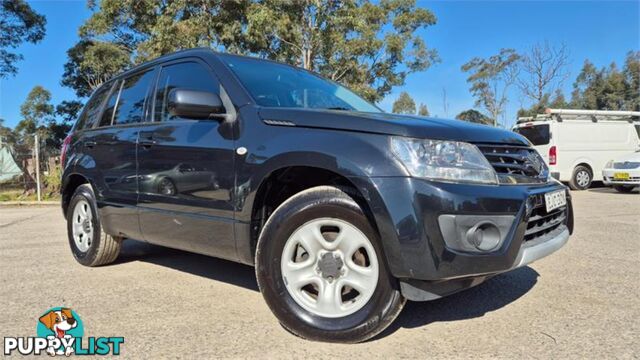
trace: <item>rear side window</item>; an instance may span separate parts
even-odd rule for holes
[[[111,87],[112,83],[103,86],[96,91],[87,103],[76,124],[75,129],[77,131],[87,128],[92,128],[97,121],[97,117],[100,111],[102,105]]]
[[[640,140],[640,125],[635,125],[635,129],[638,137]]]
[[[168,94],[172,89],[177,88],[209,92],[219,94],[219,86],[217,81],[207,69],[202,64],[195,62],[185,62],[166,66],[162,68],[158,82],[157,89],[155,95],[155,106],[154,117],[155,121],[170,121],[179,119],[179,117],[170,114],[168,110]]]
[[[118,97],[120,94],[122,84],[122,80],[118,80],[104,108],[99,125],[100,127],[105,126],[110,126],[112,122],[114,110],[117,103]]]
[[[150,70],[143,73],[133,75],[125,79],[121,86],[120,94],[117,100],[116,107],[113,116],[113,124],[123,124],[138,123],[144,121],[144,107],[150,85],[154,76],[154,72]]]
[[[550,140],[550,130],[548,124],[542,124],[528,127],[524,127],[516,128],[515,131],[530,140],[533,145],[544,145],[549,144]]]

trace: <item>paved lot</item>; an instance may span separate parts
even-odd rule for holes
[[[258,291],[252,268],[221,260],[129,241],[116,265],[90,269],[77,265],[68,249],[64,223],[58,207],[0,207],[0,298],[3,311],[0,336],[35,336],[36,317],[49,307],[64,305],[75,309],[84,320],[86,336],[125,336],[124,358],[266,357],[359,358],[437,358],[517,358],[521,357],[544,358],[638,358],[640,354],[640,194],[623,195],[604,188],[575,193],[576,231],[567,246],[555,254],[531,265],[497,277],[478,287],[441,300],[427,303],[408,303],[400,317],[390,329],[372,341],[356,345],[333,345],[303,341],[286,332],[271,314]]]

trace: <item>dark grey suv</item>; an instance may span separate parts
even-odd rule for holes
[[[419,301],[435,299],[478,284],[491,276],[522,266],[553,252],[565,244],[573,227],[571,203],[566,187],[550,178],[547,167],[526,139],[510,131],[457,121],[387,114],[343,87],[307,71],[279,63],[194,49],[165,56],[130,70],[103,84],[91,97],[63,146],[63,210],[68,222],[69,243],[74,256],[82,265],[95,266],[113,263],[127,238],[255,265],[258,284],[269,307],[284,326],[296,334],[309,339],[339,342],[360,342],[382,331],[397,317],[407,299]]]

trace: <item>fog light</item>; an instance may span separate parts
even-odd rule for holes
[[[496,225],[490,222],[482,222],[472,227],[467,231],[466,236],[467,241],[476,248],[483,251],[489,251],[494,249],[501,243],[501,236],[500,231]]]
[[[511,215],[482,215],[442,214],[438,218],[441,233],[447,247],[452,250],[457,251],[480,253],[487,253],[492,251],[496,251],[501,247],[514,225],[515,216]]]

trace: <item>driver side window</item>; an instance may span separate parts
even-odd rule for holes
[[[202,91],[219,94],[219,86],[218,82],[212,75],[209,70],[200,63],[192,61],[163,66],[158,81],[155,98],[154,121],[174,121],[182,118],[170,114],[168,110],[168,96],[170,91],[175,88]]]

